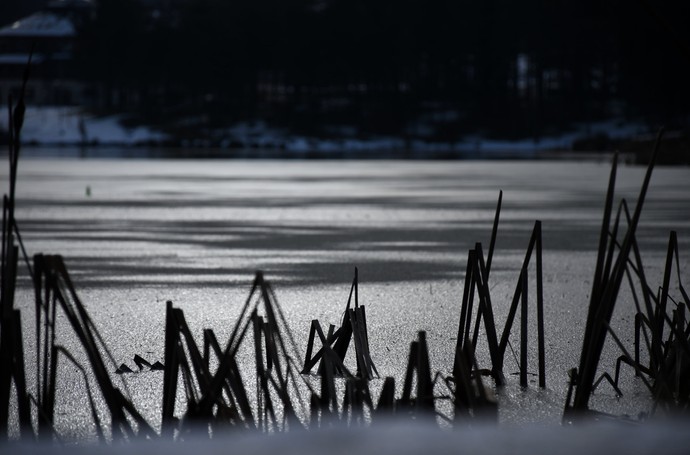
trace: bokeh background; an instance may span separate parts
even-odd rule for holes
[[[98,133],[92,116],[117,116],[118,125],[131,131],[142,126],[151,131],[128,142],[232,149],[255,148],[293,151],[366,148],[396,150],[397,156],[454,156],[482,148],[514,148],[600,151],[649,149],[651,137],[661,125],[668,129],[668,160],[687,163],[687,128],[690,111],[690,4],[682,0],[527,1],[365,0],[0,0],[0,100],[18,91],[31,44],[36,45],[28,97],[35,107],[75,106],[82,109],[46,114],[39,123],[65,122],[63,136],[48,140],[48,131],[29,137],[36,143],[104,143],[108,135]]]

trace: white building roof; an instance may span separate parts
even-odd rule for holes
[[[0,29],[0,37],[71,37],[77,35],[73,24],[68,18],[49,12],[39,12],[30,15]]]

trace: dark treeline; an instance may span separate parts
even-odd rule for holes
[[[257,117],[301,131],[319,133],[319,125],[350,125],[362,132],[395,133],[450,139],[472,131],[502,137],[541,136],[579,122],[616,117],[682,126],[690,112],[690,3],[685,0],[549,0],[481,0],[184,0],[161,2],[130,0],[99,0],[96,19],[81,31],[80,61],[82,74],[103,84],[102,108],[135,108],[152,120],[168,121],[203,114],[210,124]]]
[[[0,22],[4,24],[10,23],[19,19],[35,11],[45,7],[47,2],[44,0],[0,0]]]

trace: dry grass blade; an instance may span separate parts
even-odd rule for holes
[[[52,366],[51,376],[52,378],[51,386],[53,399],[54,399],[55,387],[55,378],[58,362],[58,352],[66,358],[81,372],[86,389],[92,418],[94,422],[98,439],[101,443],[105,442],[105,438],[98,413],[96,409],[86,371],[71,354],[71,353],[61,346],[53,346],[53,357],[55,361]],[[53,411],[54,407],[52,403],[49,409],[51,413],[47,418],[47,423],[52,431],[53,433],[54,431]]]
[[[392,415],[395,411],[395,379],[392,377],[386,377],[377,403],[376,410],[376,415]]]
[[[528,268],[533,257],[536,256],[536,294],[538,349],[539,387],[545,388],[545,350],[543,306],[543,282],[542,259],[542,238],[541,221],[536,221],[526,252],[517,284],[513,296],[504,328],[498,347],[500,362],[500,369],[502,369],[507,347],[518,305],[521,307],[521,315],[520,382],[523,387],[527,387],[527,360],[528,342],[527,338],[528,316]]]
[[[491,236],[486,264],[487,280],[490,273],[497,234],[502,202],[503,192],[504,191],[500,190],[493,224]]]
[[[521,383],[526,386],[527,365],[524,357],[527,352],[527,269],[534,255],[536,256],[537,308],[537,327],[539,362],[539,387],[546,387],[546,363],[544,355],[544,308],[543,295],[541,222],[536,220],[525,256],[519,278],[500,341],[498,339],[489,290],[488,281],[490,271],[484,263],[484,256],[481,244],[477,243],[474,249],[469,251],[465,276],[465,284],[463,293],[455,352],[453,371],[460,371],[459,361],[465,356],[464,361],[471,365],[470,359],[465,354],[465,346],[470,346],[472,355],[477,344],[480,326],[483,321],[492,365],[492,375],[499,386],[505,383],[503,372],[503,362],[518,304],[522,303],[521,333],[523,338],[522,347],[523,359],[521,363]],[[474,332],[470,338],[470,329],[472,325],[475,290],[478,295],[479,301],[476,317],[474,321]],[[500,208],[500,197],[493,230],[495,234]]]
[[[37,282],[42,283],[45,289],[36,288],[37,308],[43,308],[52,318],[51,340],[47,346],[51,348],[51,358],[43,357],[52,363],[50,376],[44,384],[49,388],[54,387],[54,382],[56,356],[52,347],[55,346],[54,329],[56,309],[58,305],[67,318],[74,333],[82,345],[112,419],[113,436],[116,438],[125,436],[133,438],[137,433],[126,417],[131,416],[137,424],[140,434],[155,437],[156,433],[141,417],[131,404],[113,384],[108,373],[97,342],[101,337],[96,334],[96,330],[75,290],[61,256],[47,256],[37,255],[34,259],[34,268],[40,277]],[[54,391],[43,394],[47,398],[43,406],[52,407],[54,402]],[[51,415],[52,409],[44,409],[46,415]],[[50,297],[49,301],[42,301],[44,296]],[[39,352],[38,358],[42,358]]]
[[[9,152],[9,196],[3,196],[2,241],[0,263],[0,424],[0,440],[7,438],[11,387],[12,380],[15,384],[19,411],[20,429],[30,429],[30,404],[26,389],[21,326],[17,324],[21,316],[13,310],[18,258],[18,249],[14,242],[16,225],[14,214],[17,171],[21,143],[20,139],[24,116],[25,106],[24,101],[33,52],[33,44],[24,71],[18,102],[13,111],[13,100],[11,94],[8,98]]]
[[[373,410],[373,405],[368,385],[368,380],[360,377],[351,377],[346,380],[345,394],[343,401],[343,413],[348,419],[350,425],[356,424],[360,426],[366,424],[366,418],[364,412],[365,405],[369,410]]]
[[[317,320],[312,320],[308,340],[306,356],[301,373],[307,375],[323,356],[325,347],[332,347],[340,362],[333,364],[335,368],[335,374],[342,375],[343,371],[339,365],[344,363],[351,341],[354,343],[357,368],[357,376],[368,380],[378,376],[378,372],[371,357],[369,344],[365,305],[359,305],[358,296],[358,271],[356,267],[346,307],[342,320],[341,325],[337,330],[331,325],[329,329],[329,335],[325,338],[320,324]],[[318,332],[322,346],[313,356],[315,339],[316,332]],[[350,305],[354,294],[354,308]]]
[[[659,405],[673,412],[683,411],[687,407],[690,391],[686,386],[688,382],[686,365],[690,363],[690,326],[686,321],[685,314],[686,302],[679,304],[674,301],[670,295],[670,279],[674,263],[677,269],[678,287],[681,295],[687,300],[678,268],[679,262],[676,233],[672,231],[670,235],[662,285],[659,290],[660,295],[657,299],[646,284],[643,266],[636,250],[637,269],[631,262],[626,271],[637,310],[635,317],[635,355],[634,360],[615,333],[607,324],[608,332],[624,354],[617,359],[615,375],[613,379],[606,372],[594,383],[593,390],[604,379],[610,382],[618,394],[623,394],[618,387],[621,365],[625,363],[634,368],[636,376],[640,377],[653,395],[656,409]],[[641,311],[631,278],[630,267],[634,270],[640,281],[643,295],[649,300],[653,300],[656,305],[651,320]],[[641,338],[640,332],[644,334],[649,363],[648,368],[640,363]],[[667,309],[668,299],[675,305],[672,318],[668,318]],[[664,334],[666,326],[670,327],[668,337],[664,342]],[[647,329],[652,332],[652,343],[648,340]],[[653,379],[653,386],[647,379]]]
[[[425,330],[418,332],[418,340],[411,342],[410,347],[410,352],[403,386],[403,390],[399,405],[414,412],[417,416],[428,415],[433,415],[435,408],[434,403],[433,386],[429,361],[428,350]],[[412,399],[412,388],[413,382],[416,382],[416,396]]]
[[[459,356],[452,378],[447,378],[445,382],[453,394],[454,416],[455,422],[461,423],[471,419],[481,418],[487,421],[496,422],[498,417],[497,404],[492,393],[486,389],[481,378],[472,346],[466,345],[464,353]]]
[[[458,369],[457,363],[465,345],[469,339],[469,330],[471,322],[473,302],[475,291],[475,282],[473,275],[474,268],[472,265],[475,260],[476,253],[475,250],[469,250],[465,274],[464,287],[461,303],[461,314],[457,333],[456,342],[453,371]]]
[[[229,373],[226,382],[225,390],[231,402],[232,406],[239,408],[240,415],[238,417],[245,422],[245,426],[249,427],[249,421],[255,428],[256,424],[240,370],[234,358],[232,358]],[[210,358],[210,354],[209,349],[212,349],[217,358],[222,358],[222,351],[215,335],[211,329],[204,329],[204,355],[207,369],[209,368]]]
[[[174,407],[176,399],[179,370],[179,365],[177,357],[178,350],[176,349],[178,337],[177,330],[173,316],[172,301],[167,301],[166,305],[164,361],[164,375],[163,392],[162,415],[162,436],[173,437],[175,420],[174,413]]]
[[[578,374],[577,386],[574,399],[573,408],[579,411],[587,410],[594,380],[607,332],[606,327],[610,320],[618,293],[624,274],[634,236],[640,217],[663,132],[662,129],[657,137],[655,148],[644,178],[633,216],[612,271],[610,277],[600,277],[595,274],[595,282],[589,309],[586,329]],[[613,183],[610,183],[601,235],[607,237]],[[603,249],[604,240],[600,238],[600,248],[596,270],[603,270]]]
[[[220,364],[206,387],[201,390],[201,397],[190,410],[191,415],[203,420],[212,420],[214,407],[226,408],[221,399],[223,390],[232,390],[246,418],[251,418],[246,405],[246,394],[238,381],[241,377],[234,357],[245,339],[248,331],[252,329],[257,383],[257,400],[258,404],[256,425],[266,431],[269,427],[287,429],[288,425],[299,425],[295,405],[299,404],[302,409],[301,414],[306,414],[307,405],[302,398],[293,369],[295,359],[299,357],[294,340],[286,323],[270,285],[264,281],[262,272],[257,272],[247,300],[233,329],[227,345],[220,358]],[[282,411],[282,423],[277,420],[277,404],[280,404]],[[259,306],[265,311],[266,317],[258,315]],[[274,404],[273,395],[274,391],[279,401]],[[251,302],[256,295],[256,304]]]
[[[31,434],[31,422],[30,403],[26,388],[23,342],[19,310],[12,310],[10,316],[5,318],[2,330],[2,347],[0,347],[0,365],[4,366],[0,376],[0,402],[3,406],[0,410],[0,427],[5,437],[8,427],[8,414],[10,402],[10,394],[11,380],[15,383],[20,432]]]
[[[502,369],[502,362],[500,356],[497,333],[488,283],[488,274],[485,266],[481,244],[477,243],[475,246],[477,260],[473,265],[474,268],[473,275],[477,281],[476,286],[479,296],[479,307],[480,313],[484,320],[485,326],[485,331],[489,348],[492,365],[492,374],[497,385],[501,386],[505,383],[505,379]],[[477,337],[476,332],[472,344],[476,347]]]

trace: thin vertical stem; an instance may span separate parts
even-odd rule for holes
[[[543,282],[542,253],[542,240],[541,221],[535,222],[536,248],[536,270],[537,300],[538,347],[539,379],[539,387],[546,388],[545,357],[545,345],[544,322]]]
[[[528,372],[527,370],[528,366],[528,301],[527,297],[528,289],[527,270],[523,268],[520,276],[521,290],[521,337],[520,360],[520,383],[522,387],[528,387],[528,382],[527,378]]]

